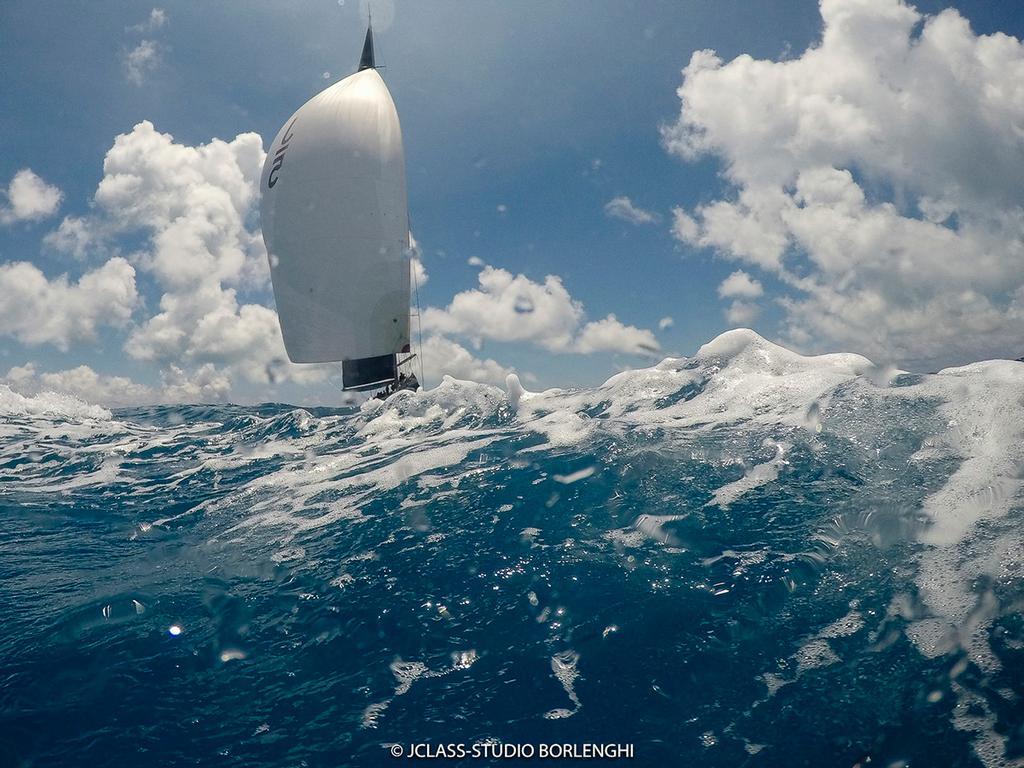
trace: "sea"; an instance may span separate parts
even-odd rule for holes
[[[284,405],[166,405],[109,410],[56,392],[25,396],[0,387],[0,766],[281,766],[521,765],[926,767],[1024,766],[1024,362],[990,361],[918,375],[876,365],[855,354],[803,357],[745,330],[724,333],[691,356],[619,373],[597,388],[530,392],[512,375],[504,388],[446,378],[435,387],[338,409]]]

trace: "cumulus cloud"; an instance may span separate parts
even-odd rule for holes
[[[160,373],[163,386],[161,397],[164,401],[188,403],[224,401],[231,390],[231,380],[212,364],[207,363],[190,373],[173,364]]]
[[[33,345],[51,343],[64,351],[74,342],[95,340],[98,328],[105,325],[122,326],[127,323],[138,300],[134,268],[124,258],[114,257],[98,268],[85,273],[76,282],[63,275],[50,280],[33,263],[15,262],[0,265],[0,334],[11,336],[26,344]]]
[[[49,233],[43,238],[44,245],[58,252],[69,255],[78,260],[84,260],[93,251],[98,249],[100,244],[100,237],[87,220],[80,217],[69,216],[64,218],[57,230]]]
[[[437,335],[431,335],[424,341],[421,353],[424,366],[424,374],[430,386],[436,385],[444,374],[460,379],[502,385],[507,375],[513,371],[492,359],[481,359],[474,356],[469,350],[450,339]]]
[[[696,52],[683,72],[680,119],[662,131],[666,149],[688,161],[707,154],[719,157],[732,188],[728,197],[674,213],[673,232],[680,241],[713,249],[724,257],[777,276],[786,285],[784,333],[802,347],[843,346],[877,358],[924,366],[995,356],[1019,356],[1024,330],[1021,296],[1024,289],[1024,219],[1019,180],[1024,177],[1024,105],[1019,84],[1024,76],[1024,45],[1006,34],[977,35],[955,9],[926,17],[899,0],[822,0],[822,39],[794,60],[770,61],[742,55],[726,64],[711,51]],[[738,319],[750,310],[741,300],[728,311]]]
[[[51,216],[57,212],[63,197],[61,190],[55,186],[48,184],[30,169],[26,168],[15,173],[6,191],[6,204],[0,205],[0,223],[7,224],[24,221],[37,221]]]
[[[481,267],[485,266],[485,262],[480,257],[476,256],[472,256],[467,259],[467,264],[474,267]]]
[[[760,282],[741,270],[732,272],[719,286],[718,291],[719,296],[723,298],[756,298],[763,295],[763,288]]]
[[[532,342],[550,350],[559,351],[567,349],[583,316],[583,306],[571,297],[558,276],[550,275],[540,284],[521,274],[515,275],[504,269],[486,266],[478,274],[479,288],[457,293],[446,309],[428,308],[423,313],[423,328],[440,333],[462,335],[476,340],[489,339],[514,342]]]
[[[125,75],[130,82],[140,86],[144,83],[146,76],[158,67],[162,59],[162,48],[156,41],[149,39],[144,39],[123,54],[123,64]]]
[[[91,403],[98,403],[112,407],[142,405],[158,402],[184,403],[217,402],[226,400],[231,388],[230,380],[209,363],[190,374],[173,365],[161,373],[161,385],[156,387],[139,383],[126,376],[100,374],[87,365],[54,372],[38,372],[34,363],[13,367],[0,379],[21,394],[35,394],[48,391],[71,394]]]
[[[3,377],[3,381],[22,394],[36,394],[40,392],[49,391],[72,394],[91,403],[100,403],[112,406],[126,406],[153,403],[160,395],[152,388],[135,382],[128,377],[101,375],[85,364],[65,371],[38,373],[34,364],[29,363],[23,366],[11,368]]]
[[[429,307],[423,313],[423,328],[436,333],[463,336],[479,345],[485,339],[509,342],[530,342],[550,351],[588,353],[606,351],[633,353],[658,349],[652,332],[621,324],[612,314],[600,321],[583,324],[585,313],[582,303],[572,298],[559,277],[549,274],[541,284],[521,274],[513,275],[510,271],[486,265],[478,274],[479,288],[457,293],[445,309]]]
[[[700,228],[696,221],[683,209],[679,207],[674,207],[673,212],[672,234],[680,241],[699,245],[701,239]]]
[[[266,381],[267,367],[285,356],[275,312],[260,304],[248,304],[238,301],[238,287],[266,285],[265,251],[259,234],[245,226],[257,196],[257,181],[264,155],[259,135],[243,133],[230,142],[215,139],[208,144],[194,147],[176,143],[170,135],[157,132],[149,122],[142,122],[129,133],[118,136],[104,163],[104,174],[94,198],[104,215],[103,225],[118,232],[148,232],[150,247],[135,255],[140,270],[153,277],[163,293],[158,304],[160,311],[131,332],[124,349],[134,358],[166,364],[226,366],[251,381]]]
[[[622,352],[632,354],[656,353],[660,347],[652,331],[622,324],[613,314],[609,314],[605,319],[588,323],[584,326],[574,344],[575,350],[583,355],[597,352]]]
[[[732,302],[725,311],[725,316],[729,325],[741,327],[752,325],[760,315],[760,307],[755,303],[739,300]]]
[[[718,295],[724,299],[735,299],[725,311],[725,316],[729,324],[735,326],[744,326],[751,325],[760,315],[760,307],[750,299],[755,299],[763,295],[763,288],[760,282],[742,270],[737,270],[730,274],[718,287]]]
[[[130,256],[136,270],[159,295],[154,313],[132,326],[123,347],[131,357],[156,364],[167,380],[161,392],[165,399],[185,398],[189,391],[206,399],[220,397],[237,378],[257,385],[291,380],[306,383],[324,380],[331,369],[325,366],[297,366],[287,363],[276,313],[264,304],[241,299],[246,292],[267,296],[270,282],[265,249],[255,221],[258,181],[264,155],[261,137],[252,133],[195,146],[178,143],[168,134],[160,133],[148,121],[117,137],[104,159],[104,174],[94,194],[94,211],[87,217],[69,217],[45,239],[49,246],[73,254],[86,254],[100,243],[143,239]],[[124,259],[111,260],[131,269]]]
[[[628,196],[617,196],[604,205],[604,211],[609,217],[619,219],[637,225],[654,223],[660,220],[660,216],[656,213],[644,209],[634,204]]]
[[[665,316],[659,320],[658,326],[660,331],[661,330],[663,331],[674,326],[674,319],[670,316]]]
[[[155,39],[148,38],[142,40],[122,53],[122,63],[125,76],[130,82],[140,86],[144,83],[148,75],[157,69],[162,62],[164,53],[164,46]],[[167,24],[168,16],[162,8],[153,8],[145,21],[125,28],[126,32],[130,34],[152,34],[157,32]]]

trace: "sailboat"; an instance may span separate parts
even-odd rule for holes
[[[367,30],[358,70],[312,97],[285,122],[271,145],[261,176],[261,225],[270,263],[273,289],[287,355],[293,363],[342,362],[343,390],[366,390],[387,386],[389,391],[419,388],[414,374],[400,374],[400,367],[410,361],[410,239],[404,155],[400,123],[391,94],[375,66],[372,24]]]

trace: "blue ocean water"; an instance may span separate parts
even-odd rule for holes
[[[16,766],[397,766],[392,745],[632,744],[632,756],[608,764],[705,766],[987,766],[1024,764],[1024,503],[1024,363],[989,362],[922,376],[881,369],[854,355],[802,358],[748,332],[734,331],[705,346],[696,356],[619,374],[595,390],[525,393],[514,379],[506,390],[448,379],[434,389],[344,409],[214,405],[105,410],[64,396],[0,393],[0,764]],[[466,758],[437,764],[551,764]]]

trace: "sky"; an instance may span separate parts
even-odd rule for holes
[[[1017,3],[903,3],[892,0],[759,1],[605,0],[373,0],[377,58],[402,120],[428,387],[446,374],[500,385],[514,371],[528,388],[595,386],[619,371],[689,354],[726,329],[743,326],[801,353],[856,351],[881,364],[919,371],[1024,354],[1024,13]],[[6,0],[0,6],[0,68],[7,74],[0,99],[0,381],[23,394],[56,389],[107,405],[225,401],[335,405],[344,402],[337,367],[290,365],[284,356],[259,226],[258,181],[266,147],[288,116],[310,96],[355,70],[365,30],[367,0],[160,2]]]

